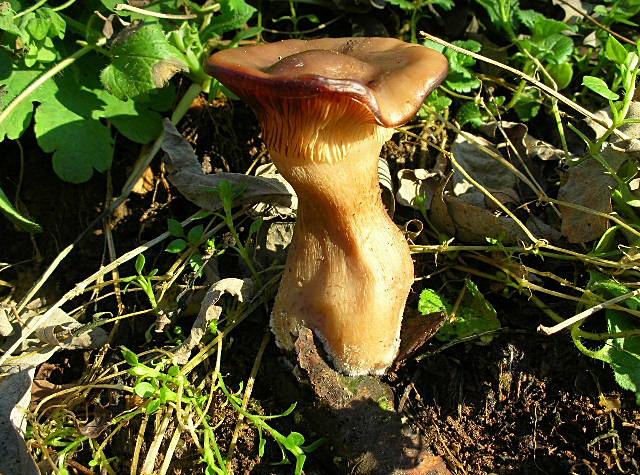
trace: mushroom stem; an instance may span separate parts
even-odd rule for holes
[[[389,217],[381,200],[377,171],[377,160],[382,144],[392,135],[392,130],[367,121],[358,121],[351,108],[342,109],[334,104],[330,112],[306,109],[289,110],[283,119],[290,129],[283,132],[281,122],[274,131],[273,113],[262,115],[262,125],[273,162],[297,192],[299,205],[295,230],[282,280],[271,318],[271,324],[278,346],[291,350],[301,325],[312,329],[322,341],[325,349],[338,370],[351,375],[380,374],[393,362],[398,350],[402,313],[413,279],[413,266],[408,245],[400,231]],[[302,141],[294,143],[277,139],[284,133],[286,137],[303,137]]]

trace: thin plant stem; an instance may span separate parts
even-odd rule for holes
[[[146,16],[157,18],[175,20],[190,20],[198,18],[198,16],[194,14],[168,14],[151,11],[141,8],[126,4],[119,3],[115,7],[115,11],[129,11],[140,14]]]
[[[254,361],[251,371],[243,396],[241,407],[243,411],[246,411],[256,378],[266,346],[269,342],[271,333],[268,328],[264,335]],[[238,418],[229,447],[227,456],[228,462],[228,470],[231,470],[231,463],[232,463],[238,437],[243,424],[244,417],[242,413],[238,413]]]
[[[548,327],[541,325],[537,328],[539,332],[546,335],[552,335],[581,322],[595,313],[601,310],[611,307],[616,304],[637,296],[640,295],[640,289],[637,289],[630,292],[613,298],[589,308],[562,322],[550,327]]]
[[[61,11],[69,7],[74,4],[77,0],[67,0],[66,2],[56,7],[52,8],[52,11],[56,12]]]
[[[14,19],[19,18],[32,12],[36,10],[46,3],[48,1],[46,0],[39,0],[39,1],[30,7],[25,10],[18,13],[13,17]]]

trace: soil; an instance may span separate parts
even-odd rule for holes
[[[419,362],[410,357],[404,366],[387,376],[400,416],[425,439],[431,452],[442,457],[453,474],[640,474],[640,414],[631,394],[621,392],[608,368],[579,354],[566,334],[543,338],[534,331],[542,318],[521,295],[508,300],[486,288],[504,327],[489,343],[469,342],[438,351],[441,344],[432,340],[419,351],[433,353]],[[108,178],[98,174],[89,182],[78,186],[61,182],[52,172],[50,162],[39,150],[32,135],[23,137],[24,175],[20,190],[21,205],[45,230],[31,240],[0,219],[1,262],[16,264],[0,275],[1,279],[14,285],[12,299],[18,300],[64,247],[75,240],[103,210],[108,194]],[[269,414],[283,413],[294,401],[303,417],[291,416],[271,421],[284,435],[294,430],[304,434],[308,441],[327,436],[330,442],[309,456],[305,467],[308,474],[348,473],[354,468],[331,442],[332,433],[313,423],[314,395],[293,370],[293,363],[269,342],[254,388],[252,410]],[[182,124],[181,131],[192,143],[208,171],[244,171],[252,159],[267,160],[252,111],[241,104],[220,103],[212,106],[200,101]],[[112,230],[118,256],[164,231],[168,217],[183,218],[196,209],[172,188],[166,188],[161,165],[153,164],[153,192],[131,196],[121,208]],[[89,230],[40,293],[49,304],[109,260],[101,223]],[[267,326],[267,311],[259,311],[238,327],[225,351],[222,363],[229,387],[235,387],[249,375],[261,338]],[[292,473],[292,465],[273,465],[282,459],[276,445],[269,441],[263,459],[258,458],[258,434],[248,426],[241,433],[235,462],[238,473],[269,474]],[[145,343],[140,333],[154,320],[146,317],[121,325],[104,362],[120,360],[117,346],[123,343],[141,352]],[[13,198],[21,171],[15,144],[0,143],[0,155],[4,158],[0,187]],[[226,451],[235,425],[235,413],[216,399],[210,412],[214,421],[223,422],[216,432],[219,445]],[[111,175],[115,195],[124,182],[135,158],[135,150],[122,143],[118,148]],[[125,474],[140,423],[135,421],[110,444],[110,455],[120,456]],[[49,363],[63,369],[53,383],[63,385],[79,380],[76,352],[59,352]],[[187,442],[176,452],[172,473],[200,473],[195,449]],[[242,267],[231,257],[220,262],[221,273],[237,277]],[[162,267],[171,258],[157,250],[146,254],[151,267]],[[107,418],[120,414],[128,402],[117,400],[103,406]],[[393,168],[398,153],[406,153],[406,144],[384,147]],[[393,17],[389,17],[367,28],[395,29]],[[396,220],[403,223],[417,216],[407,209],[398,209]],[[416,269],[433,269],[433,261],[420,257]],[[135,296],[127,301],[132,312],[145,304]],[[188,329],[193,319],[186,318],[176,323]],[[85,451],[75,461],[86,467]],[[351,27],[365,28],[358,19]],[[415,306],[417,287],[409,305]],[[116,304],[107,298],[104,307]],[[122,272],[132,272],[131,263]],[[85,355],[88,362],[96,355]]]

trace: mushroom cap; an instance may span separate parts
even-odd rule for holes
[[[374,122],[385,127],[394,127],[404,123],[413,117],[426,98],[446,77],[448,69],[447,59],[440,53],[425,47],[390,38],[326,38],[311,40],[285,40],[273,43],[224,50],[211,55],[206,70],[232,91],[253,106],[260,106],[263,102],[281,99],[306,98],[321,96],[334,96],[347,97],[362,106]]]

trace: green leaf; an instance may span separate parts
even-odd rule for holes
[[[510,34],[513,34],[513,28],[516,24],[516,14],[519,9],[519,0],[474,0],[486,10],[493,26]]]
[[[8,198],[0,187],[0,211],[6,215],[11,220],[20,228],[31,233],[37,233],[42,231],[41,226],[20,214],[13,206]]]
[[[606,43],[605,50],[605,54],[606,58],[620,65],[625,64],[627,57],[628,53],[624,46],[613,36],[609,35]]]
[[[462,105],[458,111],[457,119],[461,126],[462,126],[468,123],[476,127],[481,126],[485,122],[479,107],[475,102],[467,102]]]
[[[136,259],[135,264],[135,269],[137,274],[141,275],[144,268],[146,259],[144,255],[145,254],[139,254]]]
[[[619,95],[610,90],[606,83],[601,79],[596,77],[590,76],[584,76],[582,84],[586,87],[599,95],[607,99],[615,101],[619,99]]]
[[[407,11],[414,10],[416,7],[413,2],[412,2],[408,0],[388,0],[385,2],[391,5],[397,6],[403,10]]]
[[[574,46],[572,39],[561,34],[554,34],[547,36],[545,36],[541,43],[539,43],[542,49],[545,53],[545,59],[552,64],[559,64],[568,60],[573,52]]]
[[[303,445],[305,441],[305,439],[303,435],[297,432],[291,432],[286,438],[284,442],[285,447],[291,451]]]
[[[203,235],[204,229],[203,225],[198,225],[189,230],[187,235],[187,239],[190,244],[197,247],[200,243]]]
[[[165,250],[170,253],[179,253],[183,251],[187,248],[187,242],[183,239],[180,238],[173,240],[170,242]]]
[[[618,297],[626,294],[630,292],[628,287],[602,274],[595,272],[591,272],[590,278],[590,282],[588,287],[590,291],[601,294],[605,298]],[[640,297],[635,296],[623,301],[622,304],[633,310],[640,308]]]
[[[69,109],[55,97],[50,97],[47,101],[40,105],[36,111],[35,122],[35,130],[37,141],[44,152],[53,153],[53,168],[57,175],[64,180],[73,183],[81,183],[90,179],[94,169],[102,172],[108,170],[111,164],[113,152],[113,140],[108,129],[98,121],[87,118]]]
[[[549,36],[558,34],[563,33],[568,30],[572,30],[571,26],[565,23],[560,21],[547,18],[541,15],[536,21],[531,29],[534,37],[544,38]]]
[[[95,111],[94,118],[104,118],[109,120],[121,134],[130,140],[137,143],[144,144],[148,143],[156,139],[162,131],[162,117],[159,113],[149,110],[146,105],[132,100],[123,101],[104,90],[97,90],[96,95],[104,104],[100,110]]]
[[[14,19],[16,12],[12,8],[11,4],[4,2],[0,4],[0,29],[9,33],[16,36],[22,36],[23,32],[17,25]]]
[[[219,3],[221,4],[220,14],[213,17],[209,26],[203,35],[203,42],[212,34],[221,35],[229,31],[239,29],[244,26],[257,10],[248,4],[243,0],[226,0]]]
[[[23,66],[19,66],[17,62],[6,53],[0,50],[0,110],[2,110],[9,104],[26,88],[44,72],[38,69],[28,69]],[[47,81],[33,93],[20,103],[0,125],[0,142],[4,140],[5,136],[12,140],[18,139],[30,124],[33,116],[34,102],[40,101],[45,97],[52,95],[54,90],[52,81]]]
[[[536,116],[539,112],[541,105],[538,99],[539,97],[539,93],[537,89],[525,89],[525,92],[522,93],[517,103],[515,104],[514,109],[520,119],[525,122],[530,120]]]
[[[434,90],[429,96],[426,102],[427,109],[432,109],[436,112],[441,112],[451,106],[452,102],[451,98],[450,98],[445,95],[439,90]],[[424,113],[421,109],[421,117]]]
[[[572,64],[568,62],[566,62],[559,64],[551,64],[547,65],[546,69],[549,74],[554,80],[558,89],[561,90],[565,88],[570,84],[573,77],[573,68]]]
[[[139,364],[138,356],[133,352],[127,348],[123,346],[121,348],[121,352],[126,362],[131,366],[135,366]]]
[[[431,289],[424,289],[420,295],[418,306],[418,311],[423,315],[428,315],[434,313],[445,312],[451,308],[450,304],[435,291]]]
[[[476,77],[471,67],[477,63],[475,59],[463,53],[459,53],[447,48],[443,51],[449,62],[449,73],[445,82],[448,87],[458,92],[466,93],[479,87],[481,83]],[[479,42],[472,40],[459,40],[452,43],[473,52],[479,52],[483,46]]]
[[[177,237],[184,237],[184,229],[181,223],[175,219],[169,218],[167,222],[168,229],[171,235]]]
[[[158,399],[153,399],[155,400],[150,401],[146,408],[146,413],[147,415],[151,415],[156,412],[159,408],[162,402]]]
[[[497,312],[472,281],[467,279],[465,282],[465,293],[456,313],[441,329],[437,334],[437,338],[443,341],[447,341],[455,339],[459,339],[493,330],[499,329],[501,325],[497,317]],[[481,341],[487,341],[491,338],[481,337]]]
[[[163,87],[176,73],[189,70],[180,52],[168,42],[160,25],[156,24],[142,24],[128,28],[118,35],[111,48],[112,62],[102,71],[101,78],[102,82],[106,89],[119,99],[124,100],[146,96],[150,91]]]
[[[636,336],[607,340],[610,364],[614,372],[616,382],[624,389],[634,392],[636,397],[636,403],[640,405],[640,337]],[[607,311],[608,332],[612,333],[638,329],[638,325],[634,325],[635,321],[628,316],[614,311]]]
[[[136,384],[134,388],[134,392],[140,397],[147,398],[151,397],[155,392],[156,390],[154,386],[148,382],[143,381]]]

